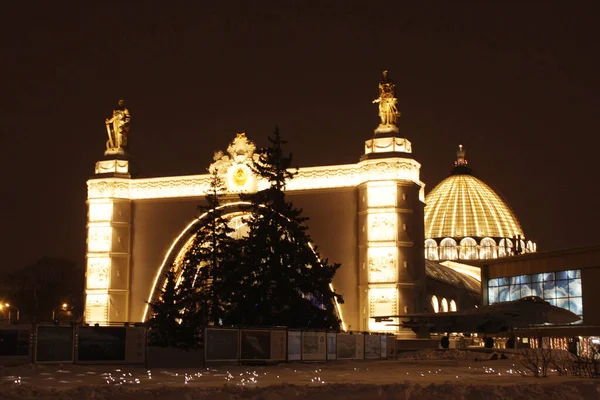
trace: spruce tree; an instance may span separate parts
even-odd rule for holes
[[[149,340],[151,344],[165,347],[169,346],[174,347],[188,347],[190,339],[186,334],[185,329],[180,323],[182,315],[181,294],[177,287],[177,275],[173,266],[164,274],[166,281],[164,286],[158,299],[149,304],[151,313],[151,317],[149,321]]]
[[[295,328],[321,328],[338,329],[340,321],[335,312],[334,297],[338,295],[330,290],[330,284],[339,264],[330,265],[326,260],[320,260],[319,255],[310,248],[310,239],[302,212],[286,199],[284,191],[287,180],[292,179],[296,173],[291,172],[292,155],[284,155],[282,147],[285,143],[277,128],[270,140],[270,146],[260,150],[258,159],[253,168],[255,173],[269,182],[269,187],[254,194],[243,196],[253,203],[249,210],[252,214],[248,219],[249,235],[239,242],[239,260],[226,278],[236,282],[237,289],[232,295],[232,308],[227,318],[228,323],[237,324],[270,326],[279,325]]]
[[[231,258],[234,253],[232,248],[234,240],[231,236],[232,230],[219,207],[221,203],[221,198],[225,192],[225,187],[217,172],[213,170],[208,192],[205,197],[205,205],[198,208],[205,214],[198,226],[191,246],[184,257],[182,266],[183,270],[181,282],[183,313],[182,323],[200,335],[204,326],[215,324],[219,324],[227,311],[227,298],[223,294],[223,289],[222,269],[226,269],[226,265],[231,262]]]

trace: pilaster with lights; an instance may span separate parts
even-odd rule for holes
[[[88,198],[86,272],[86,285],[85,322],[92,324],[106,325],[112,322],[128,322],[130,263],[131,213],[131,203],[128,190],[130,179],[130,161],[127,151],[127,138],[130,117],[129,112],[124,106],[123,101],[119,101],[119,105],[113,112],[113,118],[105,120],[109,139],[103,160],[96,163],[94,176],[88,180]],[[107,190],[96,192],[94,196],[90,196],[90,189],[99,185],[105,186]]]
[[[378,164],[392,164],[398,167],[397,173],[384,177],[375,173],[358,186],[359,206],[359,276],[360,330],[396,332],[401,335],[412,336],[412,332],[398,328],[399,318],[394,318],[388,322],[377,323],[370,317],[388,315],[399,315],[423,311],[425,302],[425,280],[423,211],[424,207],[424,185],[419,179],[420,164],[412,158],[410,141],[400,137],[397,120],[400,114],[396,107],[395,87],[385,71],[379,86],[379,96],[373,103],[379,103],[380,125],[375,129],[374,137],[365,142],[365,153],[358,164],[376,172]],[[406,167],[411,170],[410,178],[405,172]]]

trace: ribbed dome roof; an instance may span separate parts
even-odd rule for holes
[[[515,215],[506,202],[486,184],[470,174],[470,169],[466,169],[466,161],[458,162],[452,175],[441,182],[425,197],[425,239],[434,238],[490,237],[503,238],[512,238],[518,235],[524,237],[522,229]]]

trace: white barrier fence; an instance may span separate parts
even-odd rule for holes
[[[395,336],[382,334],[354,333],[342,333],[308,330],[296,330],[281,328],[206,328],[205,333],[205,359],[206,363],[215,362],[239,362],[244,363],[255,362],[312,361],[345,360],[374,359],[386,359],[395,357]]]
[[[390,335],[361,333],[342,333],[311,330],[294,330],[283,327],[259,328],[250,327],[237,328],[211,327],[205,329],[203,354],[191,355],[193,362],[197,357],[197,364],[212,363],[276,363],[294,361],[314,361],[376,359],[394,358],[395,354],[395,337]],[[123,364],[147,364],[147,328],[142,326],[67,326],[22,324],[0,326],[0,365],[15,365],[31,363]]]

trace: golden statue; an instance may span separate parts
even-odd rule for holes
[[[397,126],[397,119],[400,115],[400,114],[396,107],[397,99],[395,96],[395,86],[393,82],[389,80],[387,75],[388,71],[384,69],[382,79],[379,84],[379,97],[372,102],[375,103],[379,103],[379,115],[381,119],[380,126],[391,127]]]
[[[106,144],[107,151],[124,152],[127,147],[128,134],[130,129],[129,123],[131,118],[129,110],[125,106],[124,100],[122,99],[118,101],[118,105],[114,110],[111,118],[105,120],[108,136],[108,140]]]

